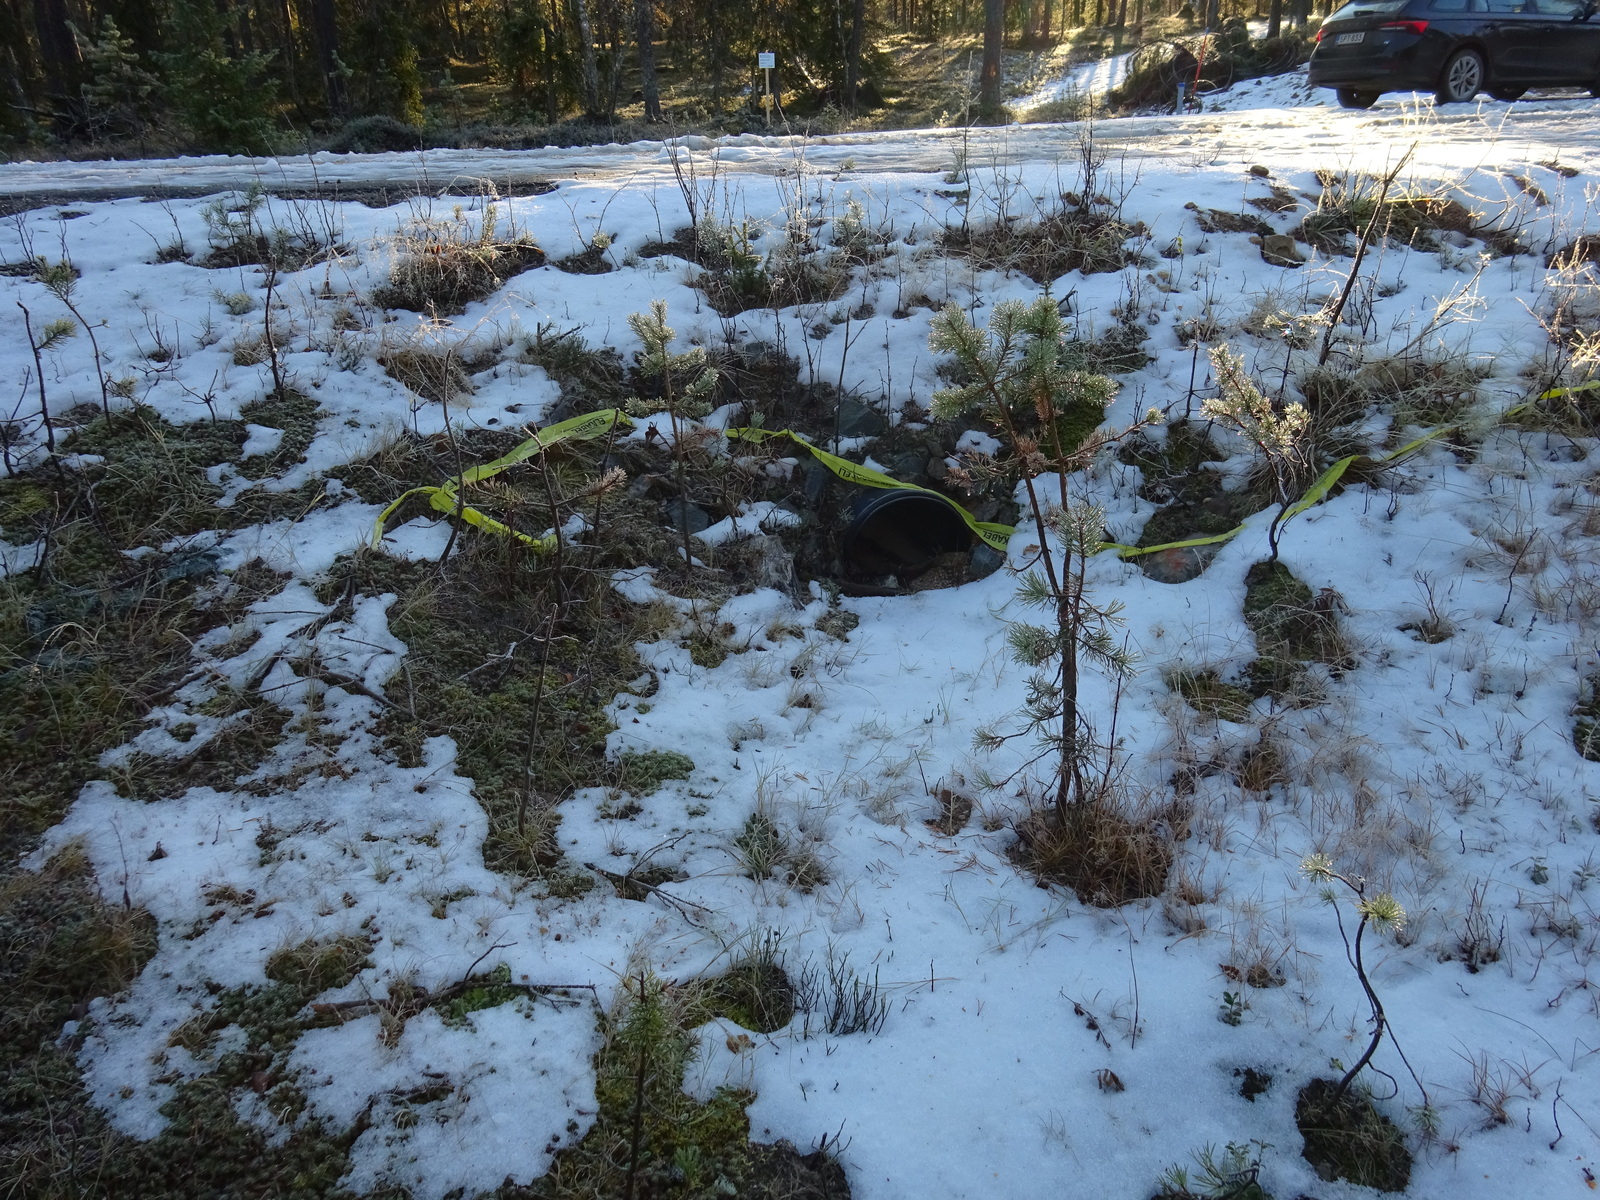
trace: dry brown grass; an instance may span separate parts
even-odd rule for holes
[[[529,236],[510,225],[502,234],[492,196],[486,198],[481,217],[475,224],[459,207],[448,221],[422,216],[407,224],[396,241],[396,257],[388,282],[372,291],[372,302],[382,307],[403,309],[435,316],[459,314],[471,303],[484,301],[514,275],[543,265],[547,256]]]
[[[1098,907],[1116,907],[1138,899],[1162,895],[1173,865],[1176,841],[1187,835],[1187,808],[1175,802],[1145,811],[1125,811],[1112,797],[1103,797],[1071,807],[1064,821],[1051,809],[1035,810],[1016,825],[1017,840],[1012,857],[1045,882],[1071,887],[1081,901]]]

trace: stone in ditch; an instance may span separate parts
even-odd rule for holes
[[[1263,237],[1261,241],[1261,256],[1267,264],[1288,268],[1298,267],[1307,261],[1298,249],[1293,238],[1285,234],[1271,234]]]
[[[999,569],[1006,561],[1005,556],[986,543],[979,541],[970,554],[968,570],[970,577],[975,579],[984,577]]]
[[[1214,545],[1203,546],[1177,547],[1141,556],[1137,561],[1147,577],[1158,582],[1173,584],[1185,583],[1199,576],[1217,553],[1218,547]]]
[[[700,532],[710,527],[712,520],[704,510],[679,498],[675,498],[666,502],[662,507],[663,518],[669,526],[681,534],[687,525],[687,532],[691,534]]]
[[[751,582],[758,588],[770,588],[786,593],[792,593],[796,583],[793,558],[778,537],[769,535],[759,535],[750,539],[749,550],[751,557]]]
[[[875,407],[851,398],[844,398],[838,404],[838,436],[842,438],[869,437],[879,436],[889,428],[887,418]]]
[[[902,482],[923,483],[929,466],[929,455],[912,450],[901,452],[889,457],[887,465],[889,475]]]

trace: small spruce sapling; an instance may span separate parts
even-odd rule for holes
[[[943,420],[976,409],[1002,431],[1011,455],[1006,467],[1021,480],[1040,540],[1038,567],[1022,575],[1017,594],[1023,604],[1049,613],[1049,626],[1012,623],[1007,637],[1016,660],[1033,669],[1024,704],[1025,727],[1016,734],[979,733],[979,743],[992,749],[1021,734],[1036,734],[1044,748],[1035,761],[1055,759],[1054,802],[1058,822],[1065,829],[1076,809],[1093,801],[1104,781],[1091,780],[1089,769],[1098,752],[1094,731],[1079,706],[1080,671],[1086,660],[1120,681],[1131,674],[1135,657],[1116,639],[1121,604],[1095,602],[1086,590],[1088,559],[1102,548],[1104,510],[1069,499],[1069,476],[1088,466],[1099,449],[1161,419],[1153,408],[1141,421],[1113,436],[1096,431],[1074,440],[1070,420],[1086,409],[1102,411],[1117,389],[1108,377],[1080,369],[1065,338],[1065,325],[1056,303],[1044,295],[1030,305],[1009,301],[996,305],[986,331],[976,328],[958,306],[949,306],[935,317],[929,342],[934,350],[953,356],[964,382],[933,396],[932,415]]]
[[[666,412],[670,419],[675,477],[683,509],[679,521],[686,567],[693,563],[687,507],[689,502],[684,424],[710,412],[709,398],[717,382],[717,371],[708,365],[705,349],[697,346],[676,355],[669,349],[676,332],[666,324],[667,307],[664,301],[653,300],[648,313],[632,313],[628,318],[629,325],[644,347],[638,362],[642,376],[660,381],[660,394],[655,397],[642,397],[629,401],[629,411],[642,416]]]
[[[1404,925],[1405,913],[1398,901],[1388,893],[1367,896],[1365,880],[1340,874],[1326,855],[1314,854],[1302,861],[1301,872],[1314,882],[1324,884],[1320,896],[1333,907],[1348,958],[1365,992],[1371,1011],[1372,1035],[1366,1050],[1338,1083],[1331,1101],[1335,1106],[1344,1095],[1357,1074],[1371,1061],[1388,1026],[1384,1008],[1367,974],[1363,956],[1363,938],[1369,926],[1382,931],[1398,931]],[[1353,941],[1347,934],[1337,902],[1335,883],[1341,884],[1355,895],[1360,920]]]
[[[1268,529],[1271,563],[1278,560],[1280,530],[1312,467],[1308,436],[1311,414],[1298,402],[1280,406],[1264,395],[1246,373],[1242,358],[1225,346],[1217,346],[1211,352],[1220,394],[1203,402],[1203,413],[1244,437],[1261,453],[1271,479],[1273,497],[1279,507]]]

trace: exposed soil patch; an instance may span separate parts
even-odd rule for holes
[[[971,260],[977,266],[1000,271],[1018,270],[1043,287],[1075,270],[1090,274],[1113,271],[1145,261],[1142,250],[1128,247],[1129,241],[1147,234],[1143,224],[1126,222],[1096,205],[1068,204],[1036,219],[1010,218],[979,229],[951,229],[941,236],[944,247]]]
[[[1296,1123],[1304,1140],[1303,1155],[1324,1180],[1342,1179],[1385,1192],[1403,1192],[1409,1184],[1412,1162],[1401,1131],[1366,1098],[1349,1090],[1336,1099],[1337,1083],[1327,1079],[1314,1079],[1298,1092],[1295,1111]]]
[[[373,290],[372,301],[378,306],[438,315],[454,315],[464,311],[468,304],[485,300],[512,277],[543,265],[546,257],[542,249],[526,238],[507,242],[444,241],[423,245],[418,252],[407,252],[394,264],[389,281]]]
[[[1340,627],[1339,616],[1344,603],[1337,593],[1327,587],[1315,594],[1281,562],[1256,562],[1247,573],[1243,617],[1256,635],[1258,657],[1248,670],[1253,694],[1281,693],[1291,688],[1307,662],[1322,663],[1338,671],[1352,668],[1355,664]]]

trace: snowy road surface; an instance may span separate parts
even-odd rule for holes
[[[682,139],[691,150],[718,149],[720,169],[777,175],[796,171],[878,173],[947,171],[963,151],[970,163],[987,165],[1074,159],[1086,131],[1110,154],[1195,163],[1252,156],[1286,168],[1327,165],[1331,155],[1351,167],[1381,164],[1415,144],[1418,167],[1460,171],[1513,152],[1532,160],[1548,159],[1592,145],[1598,102],[1584,98],[1506,104],[1487,100],[1439,111],[1426,101],[1390,97],[1368,112],[1302,107],[1109,119],[1092,124],[1027,125],[984,129],[945,128],[801,138],[743,135],[714,141],[699,136]],[[214,157],[124,161],[17,163],[0,166],[0,196],[43,192],[53,197],[133,194],[160,188],[233,188],[258,180],[268,187],[311,188],[385,183],[436,190],[461,179],[486,179],[499,183],[565,178],[629,180],[642,185],[674,180],[670,154],[664,142],[532,150],[432,150],[413,153],[333,154],[276,158]]]

